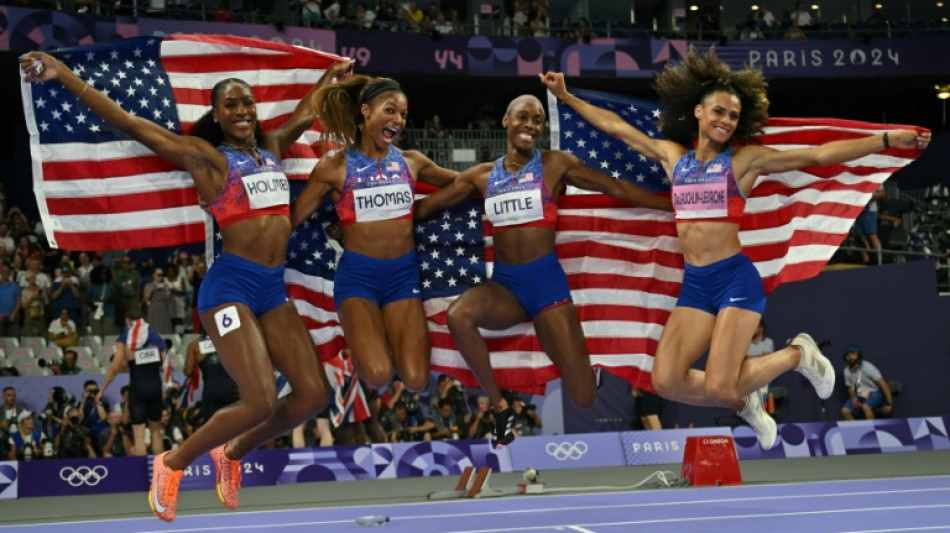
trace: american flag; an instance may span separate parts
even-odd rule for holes
[[[34,187],[44,228],[51,246],[65,249],[102,251],[178,245],[206,241],[212,230],[205,213],[199,208],[191,177],[104,122],[57,82],[30,84],[23,81],[22,92],[33,162]],[[333,62],[343,58],[304,48],[240,37],[178,35],[171,37],[143,37],[59,50],[52,53],[92,86],[104,92],[126,111],[149,119],[177,133],[187,133],[195,121],[210,108],[210,90],[216,82],[229,77],[240,77],[251,85],[258,103],[258,117],[265,132],[274,129],[287,120],[300,100]],[[290,179],[305,179],[320,155],[320,128],[316,125],[283,154],[283,166]]]

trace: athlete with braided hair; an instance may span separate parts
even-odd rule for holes
[[[777,439],[776,423],[764,410],[757,389],[792,368],[808,378],[821,398],[829,398],[834,388],[834,369],[810,336],[802,332],[785,348],[761,357],[746,358],[747,349],[764,310],[765,294],[761,276],[743,251],[739,239],[739,224],[747,197],[760,175],[847,162],[888,148],[923,149],[930,143],[930,133],[902,130],[781,152],[754,142],[768,118],[767,84],[760,70],[748,69],[733,71],[711,51],[701,56],[692,48],[681,64],[669,64],[656,80],[656,90],[665,109],[658,123],[666,139],[652,139],[612,112],[584,102],[567,91],[563,74],[548,72],[540,79],[554,95],[598,128],[619,139],[650,160],[662,165],[671,181],[675,222],[686,264],[681,293],[661,335],[652,370],[654,388],[662,397],[694,405],[732,407],[754,428],[761,447],[770,449]],[[704,371],[690,367],[708,348],[710,354]]]

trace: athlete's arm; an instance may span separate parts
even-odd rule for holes
[[[456,171],[444,168],[439,166],[429,158],[420,152],[416,151],[405,151],[402,154],[412,170],[413,176],[419,181],[440,187],[444,187],[452,183],[459,173]]]
[[[470,168],[458,175],[451,184],[415,202],[414,215],[414,220],[423,220],[435,213],[462,202],[469,198],[480,190],[476,181],[484,177],[486,169],[490,170],[491,163],[484,163]]]
[[[614,198],[631,204],[655,209],[672,210],[672,206],[669,196],[656,195],[628,181],[615,178],[589,168],[574,155],[562,152],[551,152],[550,156],[559,159],[563,159],[566,166],[564,177],[566,182],[579,188],[604,193]]]

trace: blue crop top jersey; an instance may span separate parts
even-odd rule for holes
[[[343,190],[335,206],[340,221],[343,226],[348,226],[358,222],[362,222],[412,218],[415,187],[415,181],[403,156],[394,146],[390,146],[389,153],[379,161],[360,152],[352,147],[345,148],[346,171]]]
[[[557,221],[557,206],[551,192],[545,184],[540,150],[536,150],[526,165],[513,175],[504,168],[504,156],[497,160],[489,178],[485,193],[484,208],[492,229],[499,228],[506,229],[514,227],[542,227],[555,228]]]
[[[256,148],[261,160],[260,166],[253,157],[241,151],[225,146],[219,146],[218,150],[226,156],[229,172],[224,186],[219,194],[209,205],[210,210],[222,228],[240,220],[265,215],[290,215],[290,190],[288,180],[281,167],[279,160],[267,150]]]
[[[674,216],[677,223],[705,221],[715,221],[739,223],[745,208],[746,198],[739,188],[732,170],[733,147],[729,146],[704,165],[695,159],[695,150],[691,150],[677,161],[673,169],[671,191]]]

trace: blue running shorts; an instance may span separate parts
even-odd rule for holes
[[[421,299],[421,279],[415,251],[411,251],[401,257],[390,259],[378,259],[346,250],[342,254],[334,279],[334,304],[339,311],[342,302],[349,298],[357,297],[371,300],[381,307],[392,302],[405,299]]]
[[[532,319],[536,317],[547,309],[568,303],[572,301],[567,279],[555,253],[552,252],[536,260],[520,265],[511,265],[495,261],[491,281],[499,284],[512,292]]]
[[[225,303],[241,303],[247,305],[256,317],[260,317],[288,300],[284,277],[284,265],[270,268],[232,254],[222,253],[212,264],[200,286],[198,298],[198,310],[199,314]]]
[[[766,300],[763,283],[759,273],[749,258],[740,253],[731,257],[706,266],[698,267],[686,264],[682,287],[676,306],[681,307],[692,307],[716,316],[724,307],[736,307],[762,314],[765,308]]]

